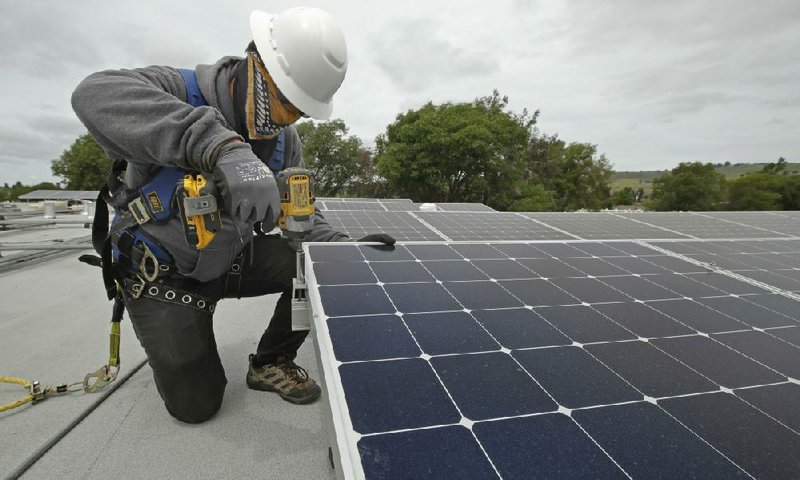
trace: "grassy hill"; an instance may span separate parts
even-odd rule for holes
[[[663,171],[625,171],[615,172],[611,179],[611,183],[612,191],[617,191],[626,187],[630,187],[636,190],[640,188],[644,189],[646,195],[648,195],[652,189],[652,182],[654,178],[669,171],[668,169]],[[724,175],[728,180],[732,180],[748,173],[760,171],[767,163],[754,163],[752,164],[738,164],[727,166],[719,166],[715,169]],[[787,170],[792,174],[800,174],[800,163],[787,163]]]

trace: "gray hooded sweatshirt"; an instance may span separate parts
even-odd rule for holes
[[[233,102],[228,92],[228,84],[240,57],[225,57],[213,65],[197,65],[196,70],[199,87],[209,106],[195,108],[186,103],[187,95],[183,78],[176,68],[159,66],[128,70],[110,70],[92,74],[79,84],[72,96],[72,106],[78,117],[112,160],[126,160],[128,164],[124,179],[128,188],[138,188],[149,180],[158,168],[165,166],[178,167],[201,172],[213,182],[213,172],[221,146],[234,139],[245,140],[234,131],[235,122]],[[253,225],[237,222],[223,211],[221,229],[206,249],[198,250],[186,241],[181,221],[177,216],[162,224],[147,223],[142,226],[145,232],[167,249],[173,257],[180,274],[202,281],[209,281],[226,272],[233,260],[252,239]],[[304,167],[300,141],[296,129],[292,126],[285,128],[285,167]],[[348,239],[347,235],[334,231],[317,210],[314,216],[313,230],[307,241],[340,241]]]

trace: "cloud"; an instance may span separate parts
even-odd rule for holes
[[[424,89],[432,84],[439,84],[449,82],[466,77],[481,76],[499,70],[499,65],[495,57],[485,52],[460,46],[443,31],[438,23],[424,18],[393,20],[383,28],[372,39],[374,61],[388,77],[393,82],[406,92],[414,92]]]

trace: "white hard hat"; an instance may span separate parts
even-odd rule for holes
[[[330,117],[332,110],[332,98],[344,79],[348,64],[345,38],[339,26],[331,15],[321,9],[296,7],[277,14],[254,10],[250,17],[251,30],[256,47],[269,73],[284,96],[303,113],[311,117],[324,120]]]

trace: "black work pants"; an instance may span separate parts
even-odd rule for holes
[[[220,408],[227,380],[218,353],[213,331],[213,315],[207,311],[143,296],[134,299],[131,292],[125,291],[125,303],[136,334],[145,351],[154,375],[156,385],[169,413],[179,420],[191,423],[198,423],[208,420]],[[291,331],[291,303],[292,283],[296,268],[296,253],[283,238],[275,236],[260,236],[254,238],[227,273],[210,282],[200,282],[182,277],[159,279],[158,283],[204,297],[213,303],[223,298],[251,297],[274,293],[281,293],[273,316],[258,345],[255,360],[257,364],[269,363],[281,356],[295,358],[298,349],[307,336],[308,331]]]

